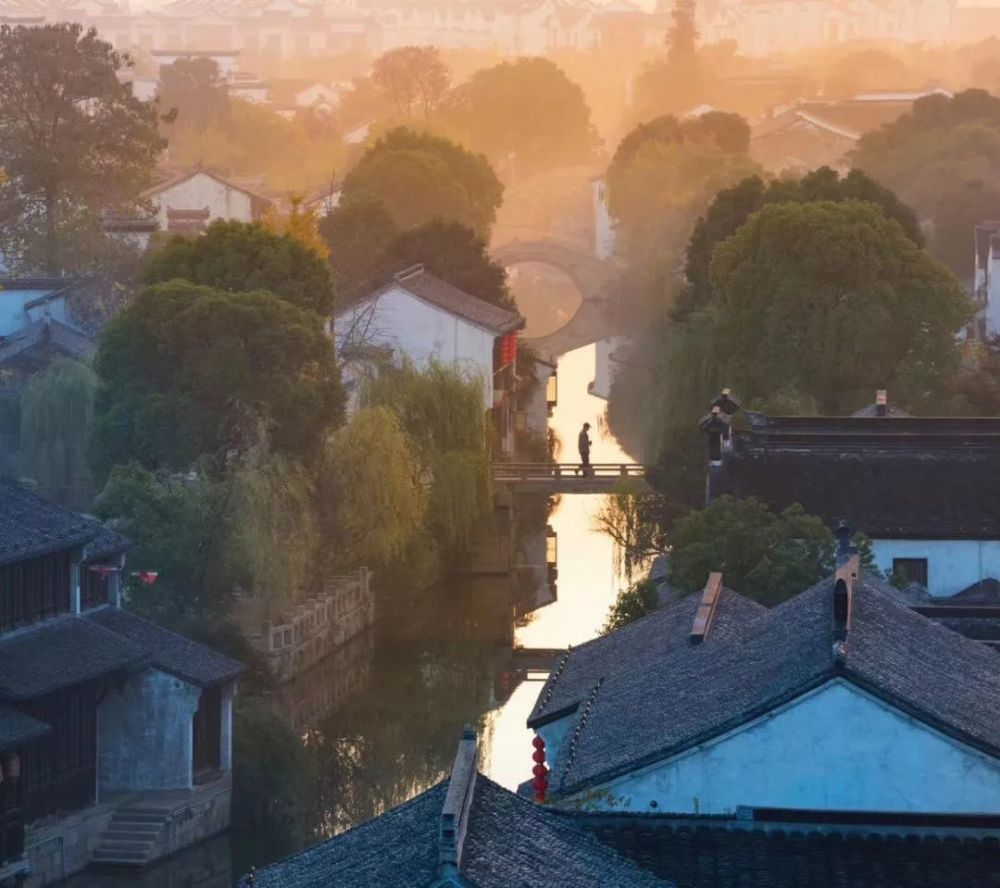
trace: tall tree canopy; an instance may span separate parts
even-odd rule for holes
[[[418,226],[434,219],[459,221],[487,239],[502,200],[503,187],[485,156],[471,152],[448,139],[400,127],[392,130],[369,147],[361,159],[345,178],[343,185],[343,198],[367,196],[382,201],[389,210],[395,225],[401,230]]]
[[[739,180],[757,168],[749,156],[749,127],[736,115],[713,112],[694,119],[682,121],[670,116],[661,117],[637,127],[625,137],[614,156],[607,174],[609,209],[617,222],[621,249],[636,265],[650,262],[655,256],[672,268],[688,234],[690,224],[717,191]]]
[[[213,59],[207,57],[179,58],[171,64],[162,67],[159,76],[158,98],[161,111],[170,122],[182,127],[202,127],[224,119],[228,116],[230,105],[228,85],[220,73],[218,65]]]
[[[409,119],[419,112],[426,120],[440,103],[448,89],[451,77],[450,71],[441,58],[440,50],[432,46],[406,46],[390,50],[376,59],[372,67],[371,80],[400,116]]]
[[[874,384],[888,385],[914,404],[939,395],[958,365],[954,336],[968,319],[971,305],[953,275],[919,248],[895,221],[887,219],[876,205],[852,200],[843,202],[767,204],[716,249],[711,268],[713,346],[724,380],[748,398],[767,398],[790,386],[816,401],[824,413],[843,414],[863,403]]]
[[[899,222],[907,236],[920,247],[924,241],[915,213],[898,199],[895,194],[858,170],[851,170],[843,179],[832,169],[824,167],[807,174],[800,179],[780,179],[766,182],[758,176],[749,177],[731,188],[720,191],[695,226],[687,249],[685,271],[690,288],[680,301],[679,309],[683,311],[705,306],[710,298],[709,271],[714,250],[719,243],[734,233],[757,210],[770,203],[791,202],[862,200],[878,205],[887,217]]]
[[[391,211],[384,201],[365,194],[347,195],[319,224],[319,230],[329,249],[329,261],[340,298],[348,301],[364,294],[378,277],[388,246],[398,233]]]
[[[238,292],[267,290],[295,306],[321,314],[328,314],[333,306],[334,294],[329,268],[318,253],[304,245],[291,231],[279,235],[262,225],[216,219],[200,237],[175,236],[160,250],[150,257],[145,272],[146,284],[160,283],[179,278],[219,290]]]
[[[234,454],[250,450],[265,435],[275,450],[303,457],[313,456],[330,430],[339,423],[343,408],[343,394],[332,349],[316,315],[267,292],[232,293],[177,280],[149,287],[104,330],[95,363],[100,383],[91,452],[99,468],[136,459],[149,468],[184,469],[206,454],[218,465]]]
[[[382,263],[382,271],[386,276],[418,263],[423,264],[428,271],[464,291],[488,302],[510,308],[515,306],[507,286],[506,269],[491,260],[485,243],[473,231],[455,222],[432,221],[422,226],[401,233],[387,246]]]
[[[852,156],[853,164],[894,190],[920,214],[921,219],[931,222],[930,249],[940,258],[949,262],[956,273],[963,277],[971,276],[971,227],[982,220],[982,202],[972,195],[995,193],[1000,170],[1000,99],[978,89],[969,89],[952,97],[936,94],[919,99],[910,112],[891,124],[862,136]]]
[[[463,143],[486,154],[498,169],[511,169],[516,176],[525,176],[559,166],[567,166],[586,161],[591,157],[598,141],[584,93],[556,64],[546,58],[530,57],[478,70],[464,83],[452,91],[440,109],[440,115],[445,124]]]
[[[0,168],[5,170],[6,183],[0,190],[0,228],[7,232],[2,245],[7,257],[56,275],[67,266],[63,247],[74,228],[98,229],[101,208],[128,206],[150,182],[158,154],[165,144],[157,132],[157,107],[134,98],[129,85],[120,83],[115,73],[132,62],[115,51],[92,30],[84,32],[78,24],[61,24],[33,27],[0,27]]]

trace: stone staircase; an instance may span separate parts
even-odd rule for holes
[[[171,819],[172,807],[166,804],[160,805],[148,802],[142,802],[120,808],[113,814],[108,827],[102,835],[91,857],[91,865],[98,868],[142,868],[161,855],[160,853],[166,828]]]

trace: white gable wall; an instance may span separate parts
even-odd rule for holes
[[[390,347],[396,355],[404,356],[418,367],[425,366],[433,359],[445,364],[455,364],[467,372],[482,379],[484,386],[484,411],[493,407],[493,388],[492,383],[494,334],[448,312],[421,300],[402,288],[396,288],[340,314],[335,318],[335,338],[340,349],[347,341],[357,345]]]
[[[739,805],[809,809],[899,812],[965,813],[1000,813],[1000,764],[906,716],[844,680],[835,680],[764,718],[666,762],[600,787],[625,810],[712,814],[733,813]],[[608,806],[597,793],[595,808]]]
[[[152,196],[161,230],[167,230],[167,209],[182,210],[201,210],[208,206],[211,221],[218,219],[226,219],[244,222],[254,222],[251,196],[203,172],[198,172],[183,181],[168,187]]]
[[[872,540],[873,557],[878,568],[882,571],[892,570],[894,558],[923,558],[927,560],[929,593],[936,597],[949,597],[968,588],[976,582],[993,577],[1000,580],[1000,541],[990,540],[880,540]]]

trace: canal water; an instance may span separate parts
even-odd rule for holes
[[[600,495],[567,495],[544,502],[537,497],[515,504],[517,534],[522,551],[541,553],[539,571],[529,571],[513,593],[509,576],[463,575],[428,591],[393,590],[393,607],[383,610],[378,637],[363,638],[284,689],[274,701],[307,742],[319,762],[320,835],[332,835],[402,803],[447,775],[461,729],[470,723],[479,731],[482,770],[510,790],[530,778],[532,746],[526,720],[546,676],[544,672],[518,672],[511,660],[511,643],[528,648],[563,648],[597,636],[625,579],[615,573],[612,541],[594,526],[605,499]],[[229,886],[252,865],[261,866],[296,849],[235,832],[177,856],[140,876],[85,875],[69,881],[72,888],[125,885],[218,888]],[[562,446],[561,459],[575,461],[577,436],[583,422],[590,422],[594,462],[631,462],[604,425],[605,402],[587,393],[595,372],[595,346],[588,346],[560,358],[558,402],[549,423]],[[555,572],[545,569],[545,552],[555,560]]]

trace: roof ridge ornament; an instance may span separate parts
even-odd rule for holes
[[[723,574],[719,572],[710,572],[693,623],[690,638],[691,644],[701,644],[707,639],[722,594],[723,582]]]
[[[449,784],[440,819],[437,879],[432,883],[434,887],[448,885],[461,885],[460,872],[463,847],[468,828],[469,815],[474,794],[477,771],[477,744],[476,731],[468,725],[463,731],[450,777]]]
[[[836,663],[843,664],[846,660],[848,649],[848,641],[852,611],[854,586],[859,576],[859,554],[853,553],[837,568],[834,581],[833,600],[833,652]]]

